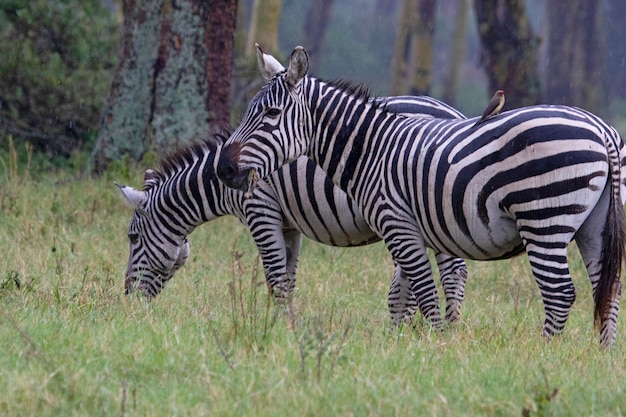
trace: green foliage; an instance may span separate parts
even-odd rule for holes
[[[112,172],[96,179],[72,177],[72,172],[61,171],[35,181],[18,163],[19,179],[3,177],[0,192],[10,191],[13,204],[0,210],[0,351],[0,415],[5,416],[199,416],[350,416],[426,415],[431,416],[512,416],[623,415],[626,405],[625,387],[626,334],[623,313],[619,318],[617,345],[608,351],[598,348],[598,335],[593,327],[591,290],[580,256],[572,256],[571,268],[579,295],[563,335],[549,342],[541,337],[543,307],[526,258],[487,263],[470,262],[467,292],[461,321],[438,333],[420,320],[416,328],[389,329],[386,296],[393,267],[383,244],[351,249],[334,248],[304,241],[294,297],[291,306],[281,306],[269,301],[255,247],[246,229],[233,218],[224,218],[198,228],[190,237],[191,257],[155,301],[124,295],[123,277],[128,253],[126,231],[133,210],[122,202],[112,181],[120,173]],[[144,171],[129,164],[127,175],[138,186]]]
[[[48,150],[55,154],[67,156],[87,140],[93,140],[93,132],[98,126],[101,108],[105,100],[113,70],[117,59],[116,52],[119,45],[119,29],[114,17],[96,0],[35,0],[31,1],[1,0],[0,5],[0,108],[0,132],[9,133],[33,142],[38,149]]]

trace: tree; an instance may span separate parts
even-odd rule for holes
[[[68,156],[87,141],[97,129],[99,117],[115,62],[116,49],[119,45],[118,28],[112,15],[95,0],[71,1],[34,0],[29,2],[19,1],[3,1],[0,8],[0,134],[10,134],[33,143],[35,149],[55,155]]]
[[[257,43],[267,52],[275,55],[278,51],[278,29],[281,12],[281,0],[254,0],[250,25],[246,47],[246,55],[250,57],[255,57],[255,43]]]
[[[540,100],[541,89],[538,68],[538,56],[539,38],[534,34],[526,13],[523,0],[475,0],[474,4],[482,47],[482,61],[488,76],[490,92],[489,96],[499,89],[505,90],[506,99],[505,109],[538,104]]]
[[[204,33],[208,52],[207,69],[208,90],[207,101],[207,107],[209,114],[209,123],[220,124],[230,124],[231,82],[235,28],[237,16],[237,0],[211,0],[212,6],[208,12],[208,26]]]
[[[413,15],[414,6],[416,6],[415,0],[402,0],[398,23],[396,29],[396,33],[393,56],[391,64],[391,90],[393,95],[405,94],[407,90],[406,85],[406,80],[408,71],[411,29],[411,23]]]
[[[602,76],[605,70],[605,63],[607,54],[606,47],[607,42],[604,30],[605,20],[602,14],[602,4],[598,2],[590,2],[583,0],[574,0],[564,3],[554,0],[550,0],[545,3],[548,25],[548,57],[546,71],[546,83],[545,100],[555,104],[565,104],[579,106],[595,112],[601,110],[607,103],[601,98],[605,96],[605,91]]]
[[[434,31],[435,0],[403,0],[401,7],[398,25],[396,31],[396,37],[391,71],[392,77],[391,85],[393,94],[401,94],[424,95],[429,94],[431,82],[432,50]]]
[[[626,2],[623,0],[609,0],[606,19],[607,41],[607,73],[606,80],[610,85],[610,89],[606,88],[607,93],[623,100],[626,99],[626,77],[623,76],[624,68],[626,68],[626,31],[623,30],[623,17],[626,16]]]
[[[100,133],[93,153],[95,172],[101,172],[114,160],[118,160],[125,155],[139,161],[149,149],[161,153],[200,134],[229,124],[230,92],[229,86],[232,64],[233,37],[236,14],[236,0],[133,0],[124,0],[122,4],[124,16],[124,29],[120,56],[103,113]]]
[[[414,20],[412,42],[413,40],[412,59],[412,70],[410,74],[408,93],[412,95],[426,95],[430,94],[434,29],[435,5],[435,0],[419,0],[417,6],[417,14]]]
[[[309,73],[317,73],[321,56],[320,52],[322,47],[331,12],[335,0],[314,0],[309,2],[309,6],[306,15],[302,33],[303,45],[306,49],[310,57],[310,63]]]
[[[450,51],[450,56],[444,82],[442,95],[443,101],[453,106],[456,105],[457,92],[460,81],[465,51],[465,43],[467,30],[468,14],[471,0],[459,0],[456,4],[456,12],[455,17],[454,32],[452,36],[452,45]]]

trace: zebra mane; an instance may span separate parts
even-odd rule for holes
[[[228,133],[214,133],[196,137],[183,144],[176,144],[174,148],[163,156],[159,162],[159,167],[157,171],[152,171],[151,177],[149,181],[146,179],[144,186],[144,191],[147,191],[156,185],[166,180],[176,173],[194,163],[197,159],[201,159],[208,152],[215,153],[217,149],[228,137]]]
[[[353,96],[357,99],[361,99],[369,102],[371,98],[371,94],[367,86],[361,83],[356,83],[350,80],[342,79],[335,79],[337,80],[325,81],[328,85],[336,88],[340,90]]]

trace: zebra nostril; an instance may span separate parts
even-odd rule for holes
[[[221,164],[218,169],[218,175],[223,178],[226,179],[232,179],[235,175],[236,172],[233,166],[229,164]]]
[[[232,161],[225,157],[221,157],[217,166],[217,173],[218,177],[222,180],[232,180],[236,176],[237,172],[236,165]]]

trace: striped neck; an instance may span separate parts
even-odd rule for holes
[[[227,188],[218,178],[214,170],[214,161],[217,148],[204,144],[200,147],[195,147],[195,153],[191,153],[181,156],[173,156],[174,160],[165,162],[166,170],[161,175],[163,180],[149,191],[150,205],[155,215],[173,220],[177,230],[169,231],[187,235],[200,225],[227,214],[232,214],[240,216],[243,197],[241,192]]]
[[[309,101],[314,127],[314,132],[308,156],[321,166],[331,180],[351,197],[357,200],[362,191],[355,180],[367,165],[371,166],[373,161],[381,161],[381,156],[388,144],[378,140],[374,140],[378,132],[388,127],[395,119],[393,115],[380,108],[377,104],[371,101],[367,93],[353,87],[334,83],[329,83],[310,77],[304,78],[309,84],[305,89],[309,94]],[[371,176],[375,171],[369,170]]]

